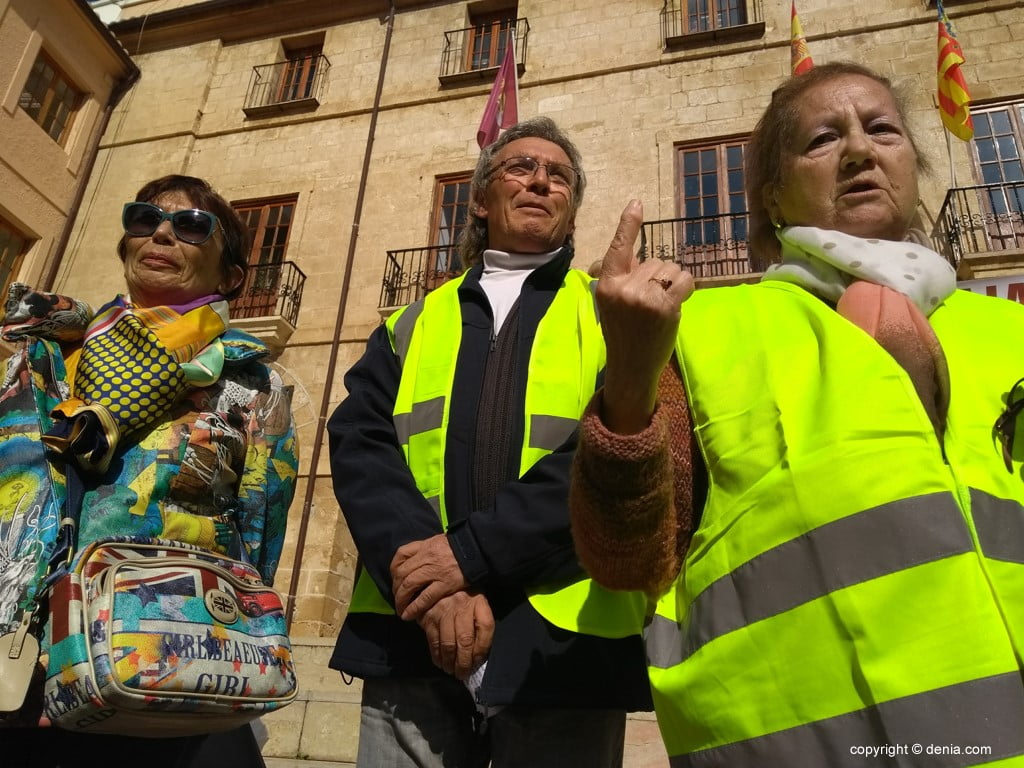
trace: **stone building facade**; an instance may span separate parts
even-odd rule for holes
[[[299,485],[277,587],[293,599],[293,632],[309,649],[305,701],[281,713],[269,753],[339,760],[352,753],[358,696],[323,669],[324,658],[345,614],[357,556],[332,492],[323,426],[345,393],[342,378],[388,309],[417,297],[458,270],[449,247],[465,214],[465,180],[477,157],[476,131],[501,56],[514,31],[521,117],[549,115],[572,136],[583,154],[589,185],[577,222],[577,265],[584,268],[603,254],[625,202],[636,196],[645,203],[647,244],[652,254],[684,260],[705,283],[752,279],[746,257],[741,168],[743,143],[790,64],[790,2],[784,0],[301,0],[99,0],[96,5],[143,75],[112,114],[54,287],[99,302],[122,283],[116,252],[121,204],[150,178],[173,172],[203,176],[242,210],[257,236],[247,303],[238,313],[238,325],[267,337],[279,352],[275,363],[294,389],[302,452]],[[1024,150],[1024,1],[947,2],[947,8],[968,61],[964,68],[978,115],[975,141],[947,143],[936,104],[936,10],[929,0],[893,0],[870,4],[801,0],[798,8],[813,60],[862,62],[893,78],[908,95],[911,119],[934,168],[921,187],[920,226],[958,264],[962,278],[1017,274],[1024,243],[1024,180],[1020,158]]]
[[[112,34],[100,23],[84,0],[0,0],[0,205],[0,291],[15,277],[35,285],[51,284],[83,194],[101,138],[114,105],[138,78],[138,70]]]

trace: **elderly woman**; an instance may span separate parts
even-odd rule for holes
[[[753,257],[775,262],[759,284],[697,291],[686,303],[693,281],[675,265],[630,257],[642,216],[636,201],[626,208],[604,265],[597,293],[608,350],[605,388],[596,394],[582,423],[572,491],[573,532],[580,558],[595,580],[609,588],[647,592],[652,614],[644,636],[659,723],[673,766],[843,766],[885,757],[890,765],[1020,765],[1024,755],[1024,612],[1022,444],[1012,442],[1014,419],[1024,403],[1023,307],[956,289],[952,268],[937,254],[910,241],[922,161],[889,81],[855,64],[829,64],[787,81],[776,91],[747,148]]]
[[[95,313],[82,302],[13,285],[7,306],[3,337],[22,342],[7,366],[0,404],[0,633],[11,630],[34,604],[65,503],[65,483],[54,467],[71,466],[84,485],[77,548],[100,538],[126,535],[173,539],[247,558],[271,584],[283,544],[287,510],[294,493],[297,458],[288,397],[278,376],[261,361],[268,353],[262,341],[228,327],[228,300],[237,294],[245,275],[249,236],[236,211],[202,179],[175,175],[150,181],[122,211],[124,234],[118,246],[128,290]],[[181,765],[198,745],[197,739],[141,740],[46,731],[0,731],[0,746],[7,758],[11,744],[27,765],[57,765],[83,750],[98,750],[109,764],[120,764],[115,755],[156,765]]]

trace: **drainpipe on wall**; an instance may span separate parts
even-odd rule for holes
[[[368,133],[354,213],[338,308],[325,380],[325,385],[316,427],[310,464],[309,477],[304,498],[295,550],[295,557],[287,597],[286,623],[291,626],[297,595],[298,582],[316,482],[316,473],[325,431],[340,345],[340,338],[345,315],[368,175],[394,23],[395,11],[394,0],[389,0],[389,7],[385,40],[381,60],[377,86],[369,124]]]
[[[86,5],[84,11],[89,19],[115,47],[115,52],[120,52],[128,70],[124,77],[119,80],[112,90],[102,115],[94,130],[80,174],[80,181],[76,189],[55,250],[41,285],[42,290],[52,290],[64,256],[82,201],[97,158],[101,140],[109,124],[113,111],[127,92],[140,78],[141,72],[95,15],[93,11]]]

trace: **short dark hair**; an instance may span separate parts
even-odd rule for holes
[[[242,270],[243,280],[225,298],[233,300],[240,292],[248,266],[248,256],[251,245],[249,233],[235,209],[203,179],[191,176],[172,174],[149,181],[136,194],[135,201],[151,203],[167,193],[182,192],[194,207],[209,211],[217,216],[224,234],[224,245],[221,255],[221,268],[226,278],[229,274],[231,267],[236,266]],[[127,235],[123,235],[117,246],[118,254],[122,261],[126,258],[126,241]]]
[[[457,243],[463,268],[468,268],[480,262],[483,251],[488,247],[487,220],[474,214],[474,206],[483,196],[493,169],[493,159],[508,143],[525,138],[537,138],[549,141],[560,147],[567,155],[573,168],[577,173],[577,181],[572,190],[571,215],[575,216],[582,201],[586,185],[586,179],[582,166],[582,158],[578,150],[568,137],[550,118],[541,116],[519,122],[503,133],[498,140],[481,151],[471,183],[469,217]],[[574,238],[570,232],[565,241],[571,245]]]
[[[909,140],[916,153],[918,170],[928,172],[930,164],[919,148],[907,119],[906,96],[889,79],[860,64],[840,61],[817,65],[803,74],[791,76],[774,90],[771,101],[754,129],[745,151],[745,182],[748,206],[751,265],[760,272],[779,257],[780,249],[768,211],[764,203],[762,192],[766,184],[778,185],[781,181],[782,153],[787,144],[786,138],[795,130],[802,96],[815,86],[844,76],[855,75],[870,79],[884,86],[892,95]]]

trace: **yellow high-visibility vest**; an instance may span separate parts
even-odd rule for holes
[[[392,347],[400,362],[402,373],[394,409],[394,422],[402,450],[420,492],[436,511],[445,530],[448,526],[444,478],[447,427],[462,324],[457,290],[464,276],[448,283],[388,318],[387,325]],[[542,458],[558,448],[571,434],[596,388],[597,377],[605,362],[605,350],[592,292],[593,279],[574,268],[568,272],[537,329],[530,355],[526,386],[524,436],[519,467],[520,476]],[[528,595],[533,607],[552,624],[571,631],[607,637],[624,637],[642,631],[647,599],[638,593],[617,593],[606,590],[583,576],[568,583],[547,585]],[[359,573],[350,611],[391,614],[393,609],[364,569]]]
[[[677,352],[710,482],[708,500],[680,575],[644,632],[658,721],[674,766],[858,766],[866,764],[865,747],[894,747],[906,755],[898,765],[928,765],[926,747],[961,749],[941,765],[1024,765],[1024,692],[1021,665],[1024,624],[1024,484],[1020,448],[1008,473],[992,429],[1011,387],[1024,373],[1024,307],[958,290],[929,317],[949,363],[951,400],[944,440],[941,444],[906,372],[875,340],[812,295],[784,282],[696,292],[683,307]]]

